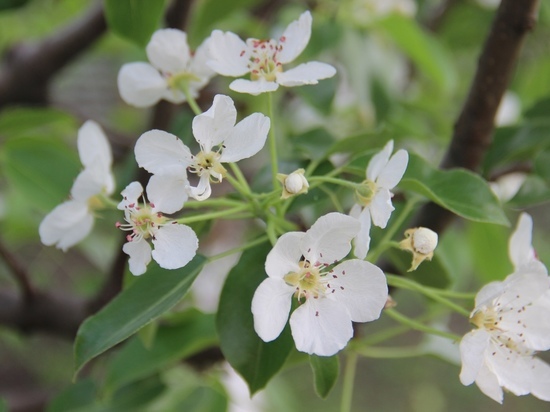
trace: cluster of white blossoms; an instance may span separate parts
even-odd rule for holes
[[[503,388],[518,396],[531,394],[545,401],[550,401],[550,365],[535,356],[537,352],[550,350],[550,278],[545,267],[536,257],[531,244],[533,222],[529,215],[521,214],[517,227],[510,239],[509,254],[515,270],[503,281],[492,282],[482,288],[476,296],[475,307],[470,316],[470,320],[477,328],[464,336],[460,344],[462,363],[460,379],[465,386],[475,382],[482,392],[499,403],[503,402]]]

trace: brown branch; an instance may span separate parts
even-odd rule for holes
[[[30,280],[29,276],[26,270],[16,257],[11,253],[0,239],[0,257],[3,259],[14,278],[20,289],[23,297],[23,301],[26,302],[31,301],[35,294],[35,292]]]
[[[106,25],[101,4],[97,3],[79,20],[62,29],[50,37],[37,44],[20,44],[12,48],[4,58],[0,73],[0,108],[10,104],[20,104],[43,105],[48,103],[48,90],[51,78],[61,69],[92,44],[106,31]]]
[[[502,0],[479,59],[477,70],[466,101],[455,125],[450,146],[441,164],[442,169],[460,167],[475,171],[479,169],[488,148],[492,142],[492,135],[494,127],[494,120],[498,107],[511,79],[516,62],[526,36],[536,23],[539,4],[539,0],[526,0],[519,2],[515,0]],[[412,226],[427,226],[440,234],[452,221],[455,215],[433,203],[429,203],[422,208],[413,220]]]

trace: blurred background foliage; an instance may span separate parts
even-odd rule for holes
[[[213,29],[230,30],[244,37],[271,38],[308,7],[314,14],[312,39],[299,61],[315,59],[336,65],[339,75],[314,87],[293,88],[275,96],[280,114],[277,129],[288,170],[302,166],[335,145],[353,152],[360,141],[364,152],[380,147],[388,138],[436,166],[443,155],[475,70],[478,56],[496,9],[474,0],[417,0],[412,14],[407,8],[387,14],[376,13],[375,0],[262,1],[258,0],[197,0],[192,3],[186,26],[191,46],[196,47]],[[151,112],[126,106],[117,94],[116,77],[122,63],[146,60],[144,47],[153,31],[160,26],[167,1],[151,1],[141,25],[125,27],[130,19],[116,14],[116,0],[105,2],[110,30],[53,78],[49,107],[10,106],[0,109],[0,232],[3,240],[25,265],[37,287],[76,297],[94,296],[119,247],[114,224],[121,217],[115,212],[106,212],[96,224],[93,235],[66,253],[40,245],[37,228],[44,215],[65,198],[80,167],[76,150],[76,133],[83,120],[94,119],[104,126],[115,148],[117,193],[128,183],[136,170],[132,149],[135,139],[149,127]],[[147,329],[86,367],[74,385],[72,343],[56,337],[15,332],[6,327],[0,328],[0,398],[15,411],[41,410],[46,404],[49,411],[227,411],[229,393],[233,409],[247,394],[242,382],[229,381],[227,366],[193,369],[181,361],[218,342],[212,316],[191,308],[194,300],[187,299],[153,331],[154,349],[147,351]],[[550,264],[549,212],[550,182],[550,3],[542,2],[537,27],[527,38],[499,118],[493,144],[484,161],[482,175],[494,181],[513,167],[526,165],[527,177],[519,192],[506,202],[505,209],[513,225],[519,209],[526,209],[535,217],[534,244],[543,263]],[[398,331],[399,325],[385,317],[360,329],[365,339],[375,339],[387,330],[396,330],[388,345],[417,347],[420,358],[378,359],[375,353],[359,362],[354,403],[354,411],[490,411],[547,410],[547,405],[532,397],[507,397],[501,408],[474,387],[463,387],[458,380],[455,345],[409,331]],[[477,290],[480,285],[511,273],[506,244],[511,228],[481,222],[461,221],[441,237],[436,260],[425,266],[426,276],[445,276],[456,290]],[[95,2],[87,0],[0,0],[0,52],[7,60],[11,49],[18,44],[39,42],[84,14]],[[337,410],[341,394],[340,379],[325,401],[315,395],[310,369],[301,354],[293,353],[284,369],[256,399],[255,404],[232,410],[299,411],[314,409],[320,412]],[[440,311],[431,315],[431,303],[405,290],[394,294],[401,311],[424,316],[462,335],[469,325]],[[205,108],[217,92],[227,93],[240,103],[239,116],[263,109],[263,99],[228,92],[229,79],[217,77],[199,97]],[[175,115],[169,130],[188,141],[192,114],[184,105]],[[259,188],[269,177],[269,166],[261,156],[243,165]],[[326,194],[317,189],[298,201],[324,210],[334,206]],[[6,267],[0,261],[0,288],[15,289]],[[443,2],[449,6],[440,17],[436,12]],[[351,200],[338,195],[346,209]]]

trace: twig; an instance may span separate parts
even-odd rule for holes
[[[32,299],[35,294],[34,289],[30,281],[28,274],[26,270],[16,258],[6,247],[0,239],[0,256],[4,261],[9,269],[20,289],[23,297],[23,302],[28,302]]]

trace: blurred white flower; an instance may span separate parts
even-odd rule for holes
[[[337,263],[348,254],[351,248],[351,241],[359,229],[356,219],[339,213],[330,213],[319,218],[307,232],[290,232],[281,236],[267,257],[265,266],[268,277],[257,288],[252,301],[252,311],[254,318],[254,328],[262,340],[268,342],[278,338],[288,320],[293,294],[301,305],[290,315],[290,325],[296,348],[300,351],[321,356],[331,356],[344,348],[353,334],[352,322],[368,322],[378,318],[387,300],[388,290],[384,274],[378,267],[368,262],[356,259]]]
[[[65,251],[86,237],[91,231],[94,221],[94,211],[104,206],[100,196],[109,196],[114,190],[114,179],[111,171],[112,157],[110,146],[108,141],[100,126],[93,121],[88,121],[79,129],[77,144],[80,159],[84,168],[77,177],[71,189],[71,199],[57,206],[43,219],[39,227],[39,232],[42,243],[48,246],[54,245],[58,248]]]
[[[367,25],[376,20],[393,13],[400,14],[409,17],[414,17],[417,10],[416,0],[355,0],[350,3],[351,11],[351,17],[356,24]]]
[[[283,70],[283,65],[291,62],[297,58],[305,48],[310,40],[312,19],[311,12],[307,11],[301,14],[300,18],[289,25],[278,40],[273,39],[267,40],[249,39],[245,42],[232,32],[213,31],[210,44],[210,60],[206,63],[217,73],[225,76],[236,77],[250,74],[250,80],[238,79],[232,82],[229,87],[234,91],[256,95],[266,92],[272,92],[278,89],[279,85],[290,87],[312,84],[317,84],[319,80],[329,78],[336,74],[336,69],[330,65],[318,62],[308,62],[288,70]]]
[[[148,107],[156,104],[159,100],[163,99],[173,103],[181,103],[187,100],[183,90],[187,88],[192,96],[196,97],[199,90],[203,88],[215,73],[206,65],[209,37],[199,46],[194,54],[189,49],[186,33],[176,29],[162,29],[155,32],[146,48],[146,52],[150,63],[142,62],[136,62],[123,65],[118,75],[118,87],[122,98],[126,103],[138,107]]]
[[[500,201],[505,203],[510,200],[516,195],[527,178],[527,174],[522,172],[514,172],[503,175],[494,181],[488,183],[491,189],[499,199]]]
[[[496,114],[495,121],[496,126],[506,126],[511,125],[516,123],[519,118],[521,111],[521,102],[518,96],[514,92],[507,91],[504,95],[502,99]]]

